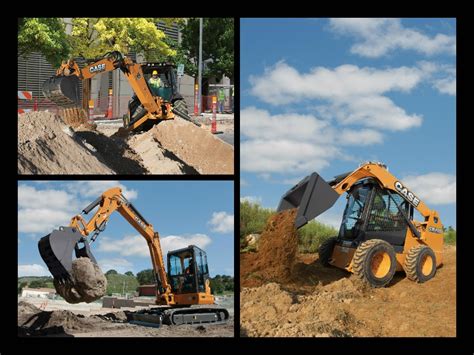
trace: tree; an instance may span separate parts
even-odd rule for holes
[[[19,286],[18,287],[18,294],[21,294],[23,289],[23,288],[27,286],[27,282],[21,282]]]
[[[124,273],[126,274],[124,275],[131,276],[133,277],[134,275],[132,271],[128,271]]]
[[[109,275],[118,274],[118,272],[116,270],[112,269],[108,270],[105,274],[105,275]]]
[[[156,24],[160,19],[156,18],[72,18],[72,32],[69,38],[72,48],[72,55],[87,58],[95,58],[111,51],[118,51],[122,53],[128,53],[132,51],[144,54],[147,61],[154,55],[174,56],[177,52],[170,48],[164,41],[165,35],[163,31],[157,29]]]
[[[19,18],[18,23],[18,56],[25,56],[33,52],[41,52],[44,56],[53,66],[58,67],[65,58],[68,58],[71,52],[71,47],[68,41],[65,31],[65,26],[61,18]]]
[[[207,69],[203,73],[203,77],[215,77],[219,79],[225,75],[233,80],[234,74],[234,18],[203,18],[203,44],[202,42],[203,61],[208,61],[206,65]],[[185,72],[192,76],[197,77],[198,73],[199,47],[199,18],[190,18],[187,23],[181,27],[182,35],[182,41],[178,49],[175,61],[185,64]]]
[[[140,285],[149,284],[153,284],[156,282],[155,279],[155,275],[153,270],[151,269],[147,269],[139,272],[138,272],[136,277]]]
[[[44,280],[34,280],[30,282],[29,287],[32,288],[41,288],[46,287],[46,284]]]

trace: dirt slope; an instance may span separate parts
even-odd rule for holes
[[[423,284],[417,284],[405,278],[404,273],[397,273],[393,281],[385,288],[375,289],[368,287],[346,272],[332,267],[328,268],[321,266],[317,260],[317,254],[298,255],[298,261],[293,268],[292,276],[283,283],[269,283],[259,280],[260,287],[248,287],[256,284],[252,278],[245,277],[246,270],[251,270],[251,266],[258,254],[241,254],[241,295],[241,336],[295,336],[318,337],[336,336],[370,337],[374,336],[389,337],[428,337],[432,336],[451,337],[456,336],[456,247],[446,246],[444,264],[437,272],[435,278]]]
[[[74,133],[59,117],[52,113],[48,112],[30,112],[18,115],[18,173],[23,174],[112,174],[115,172],[108,167],[87,147],[81,141],[74,138]]]

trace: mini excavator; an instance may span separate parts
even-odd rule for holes
[[[319,260],[325,266],[334,266],[353,273],[374,287],[383,287],[391,281],[396,271],[404,271],[409,279],[419,283],[425,282],[434,277],[437,269],[442,263],[444,237],[442,224],[438,212],[429,208],[404,184],[390,173],[384,164],[377,162],[368,162],[351,172],[339,175],[327,183],[317,172],[306,177],[284,194],[278,207],[278,211],[297,208],[295,227],[300,228],[332,206],[341,194],[347,193],[347,201],[338,235],[323,242],[319,249]],[[414,220],[414,208],[420,213],[424,220],[420,221]]]
[[[216,307],[214,297],[211,293],[207,257],[205,251],[193,245],[181,249],[168,252],[167,261],[168,272],[166,272],[160,242],[160,237],[153,227],[123,195],[119,186],[108,190],[82,210],[82,214],[74,216],[68,226],[63,226],[40,239],[38,245],[40,254],[54,278],[60,283],[73,283],[72,273],[73,251],[77,257],[88,257],[94,264],[98,264],[91,252],[90,245],[105,228],[111,214],[117,210],[145,239],[148,245],[156,279],[156,303],[159,307],[132,313],[132,320],[138,323],[167,324],[177,325],[188,324],[223,323],[229,319],[229,312],[224,308]],[[82,215],[86,215],[98,207],[91,220],[86,221]]]

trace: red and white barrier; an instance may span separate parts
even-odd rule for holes
[[[17,92],[18,96],[18,100],[32,100],[33,98],[32,92],[30,91],[19,91]],[[32,109],[20,108],[19,107],[18,112],[19,114],[32,111]]]

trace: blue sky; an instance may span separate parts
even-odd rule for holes
[[[456,226],[456,24],[455,19],[241,19],[241,198],[260,202],[263,206],[275,208],[284,192],[310,172],[315,171],[328,180],[338,174],[354,170],[360,163],[371,160],[384,162],[392,173],[403,181],[431,208],[438,210],[445,226]],[[320,221],[336,226],[340,224],[345,199],[340,198],[334,207],[319,217]]]
[[[233,182],[229,181],[70,181],[54,182],[18,182],[18,228],[19,232],[18,253],[19,276],[31,276],[50,275],[38,252],[37,243],[40,238],[62,225],[68,225],[71,218],[77,214],[104,191],[111,187],[118,186],[122,187],[123,193],[135,206],[143,216],[160,233],[163,252],[166,259],[167,250],[173,250],[192,244],[202,247],[207,253],[211,276],[218,274],[233,275],[233,234],[234,219],[233,202]],[[147,245],[141,235],[117,212],[112,215],[106,228],[92,245],[92,251],[104,272],[112,268],[122,273],[130,270],[136,273],[144,269],[152,268]],[[85,216],[92,216],[94,211]]]

